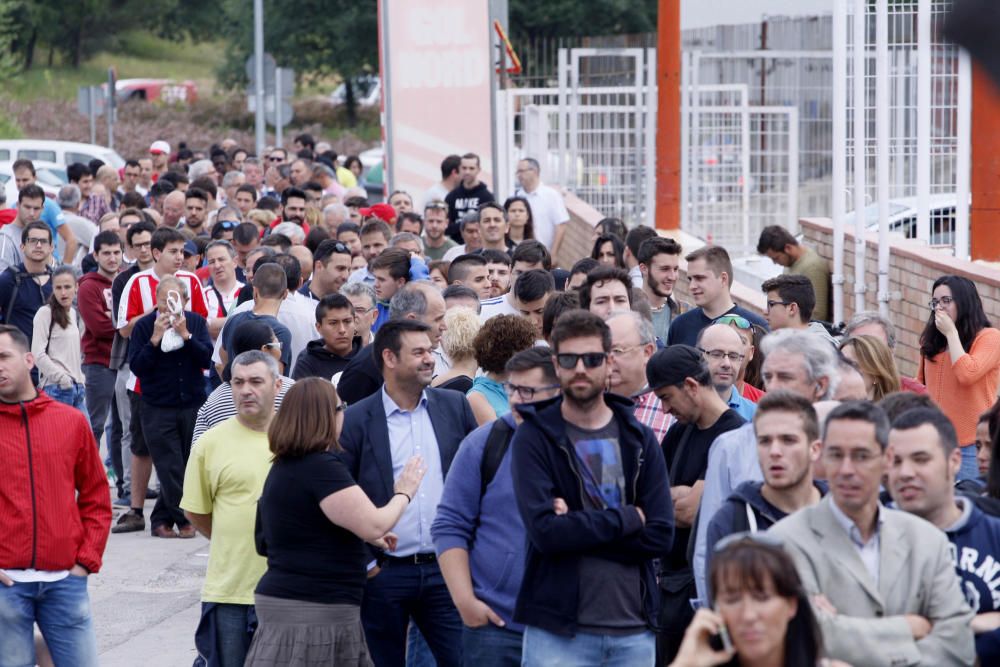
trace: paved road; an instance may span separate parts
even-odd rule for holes
[[[189,540],[152,538],[148,531],[148,518],[153,502],[146,502],[147,532],[110,535],[102,571],[91,579],[89,586],[92,609],[102,667],[187,667],[196,657],[193,638],[200,614],[199,594],[208,560],[208,541],[200,536]]]

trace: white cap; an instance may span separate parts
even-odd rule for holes
[[[169,154],[171,151],[170,145],[167,142],[160,140],[153,142],[149,149],[149,153],[158,153]]]

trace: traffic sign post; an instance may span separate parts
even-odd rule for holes
[[[106,115],[107,119],[108,137],[108,148],[114,149],[113,126],[116,120],[116,92],[115,88],[116,80],[115,72],[114,68],[108,68],[107,95],[106,105],[107,111]]]
[[[290,102],[294,94],[295,73],[293,69],[277,67],[274,58],[269,54],[264,54],[262,60],[262,73],[263,85],[258,85],[258,78],[255,73],[254,57],[247,58],[246,69],[250,83],[248,90],[248,110],[256,114],[258,109],[262,109],[263,120],[275,127],[276,145],[283,145],[283,130],[292,120],[293,110]]]

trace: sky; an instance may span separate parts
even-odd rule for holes
[[[766,15],[819,15],[832,13],[833,0],[682,0],[682,29],[719,25],[722,15],[726,24],[739,24],[759,22]]]

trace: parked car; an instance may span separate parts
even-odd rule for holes
[[[365,107],[379,106],[381,99],[381,78],[377,75],[362,75],[353,79],[354,96],[358,106]],[[342,104],[346,102],[346,84],[342,82],[330,95],[330,101],[334,104]]]
[[[68,182],[65,168],[50,162],[33,161],[36,174],[36,183],[41,187],[48,197],[54,198],[58,193],[59,189]],[[15,185],[12,167],[13,161],[2,161],[0,165],[0,187],[4,188],[8,207],[15,207],[18,193]]]
[[[125,161],[115,150],[100,145],[76,142],[36,139],[0,139],[0,161],[13,161],[19,159],[29,159],[35,162],[48,162],[62,168],[74,163],[87,163],[96,158],[118,169],[124,167]]]
[[[135,78],[117,80],[115,86],[116,96],[119,101],[133,101],[138,100],[152,102],[162,102],[168,104],[190,104],[197,100],[197,86],[192,80],[178,81],[167,79],[145,79]]]
[[[953,193],[931,195],[929,199],[930,236],[929,244],[933,246],[949,246],[954,244],[957,195]],[[916,197],[889,200],[889,232],[902,234],[907,239],[917,239],[917,226],[918,204]],[[869,232],[878,232],[878,203],[873,203],[865,208],[866,227]],[[845,215],[845,225],[854,228],[854,211]]]

